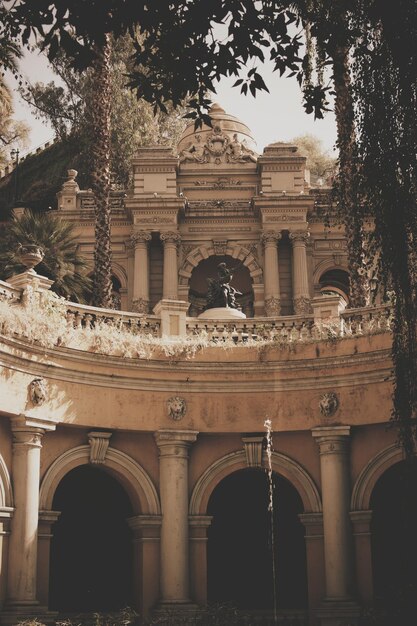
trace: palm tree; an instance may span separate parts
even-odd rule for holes
[[[91,115],[91,128],[93,143],[91,158],[91,167],[92,189],[95,199],[95,246],[94,253],[93,304],[99,307],[112,308],[112,273],[111,266],[112,256],[111,252],[110,209],[110,175],[111,153],[110,147],[111,131],[111,68],[110,64],[111,44],[110,34],[106,34],[104,46],[96,49],[97,57],[94,63],[92,77],[96,87],[94,94],[94,101],[89,103],[87,107]]]
[[[19,248],[24,245],[31,244],[36,244],[44,250],[44,259],[37,267],[38,273],[54,281],[51,289],[60,295],[74,301],[87,302],[91,289],[91,281],[87,275],[89,267],[86,261],[78,252],[77,236],[73,224],[63,221],[59,216],[48,213],[35,213],[28,210],[20,219],[15,218],[8,222],[3,224],[0,239],[0,277],[5,280],[12,275],[21,272],[25,269],[19,261]]]

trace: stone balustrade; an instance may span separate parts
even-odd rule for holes
[[[19,302],[21,295],[21,289],[14,287],[7,282],[0,280],[0,301],[14,301]]]
[[[99,323],[105,323],[129,331],[136,334],[141,332],[157,337],[160,335],[160,318],[154,315],[148,315],[131,312],[119,311],[101,308],[69,302],[67,315],[68,323],[75,328],[81,328],[88,329],[93,328]]]
[[[249,344],[255,342],[270,342],[280,344],[290,344],[302,342],[338,340],[339,338],[391,332],[393,327],[393,307],[387,304],[357,309],[339,309],[336,297],[320,297],[313,300],[314,313],[300,315],[246,318],[229,321],[221,320],[200,319],[186,316],[186,304],[175,300],[165,300],[164,316],[183,315],[183,320],[174,335],[191,338],[202,336],[215,344],[226,341],[236,345]],[[145,334],[156,338],[168,335],[163,328],[162,313],[156,308],[157,315],[100,308],[68,302],[67,319],[70,327],[77,329],[95,329],[100,324],[107,324],[134,334]],[[0,300],[23,304],[22,288],[0,280]],[[182,304],[181,311],[177,307]]]

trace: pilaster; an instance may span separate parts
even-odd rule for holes
[[[307,255],[306,246],[310,235],[308,231],[304,230],[290,232],[289,236],[292,243],[293,255],[293,299],[294,313],[297,315],[305,315],[311,313],[307,260]]]
[[[132,233],[131,238],[134,245],[134,273],[133,290],[132,307],[134,311],[141,313],[148,313],[149,307],[149,264],[148,245],[151,239],[151,233],[147,231],[136,231]]]
[[[169,231],[167,232],[162,232],[160,237],[164,247],[163,276],[163,299],[178,300],[178,269],[177,252],[181,239],[179,233],[175,231]]]
[[[134,570],[135,574],[134,585],[134,596],[138,607],[140,607],[142,619],[147,618],[152,608],[156,603],[160,594],[159,575],[160,548],[161,516],[157,515],[138,515],[127,520],[133,534],[134,554]]]
[[[281,238],[281,232],[270,230],[262,233],[262,242],[264,246],[264,277],[265,299],[265,314],[269,317],[279,316],[281,308],[280,303],[280,290],[279,277],[278,254],[278,242]]]

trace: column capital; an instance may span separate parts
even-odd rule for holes
[[[282,234],[281,232],[272,230],[267,230],[269,231],[264,231],[261,236],[261,240],[264,246],[269,245],[276,245],[281,238],[282,238]]]
[[[289,233],[289,237],[293,244],[294,245],[296,244],[305,246],[306,245],[308,241],[310,236],[310,232],[306,230],[298,230],[296,231],[292,231]]]
[[[143,231],[135,231],[131,234],[130,238],[133,245],[135,248],[138,244],[142,244],[147,245],[151,239],[152,237],[151,233],[149,231],[145,231],[141,230]]]
[[[169,456],[184,457],[188,456],[188,450],[197,439],[198,431],[184,430],[174,430],[164,429],[155,432],[154,434],[155,440],[160,452],[160,456]]]
[[[161,232],[160,237],[160,238],[164,245],[169,244],[179,245],[181,241],[181,239],[180,234],[176,231],[168,231],[166,232]]]
[[[25,445],[31,447],[41,447],[41,440],[46,431],[54,431],[57,425],[46,420],[21,415],[21,416],[11,418],[11,427],[14,445]]]
[[[320,451],[320,455],[341,454],[347,452],[350,439],[350,434],[351,426],[329,426],[327,427],[317,427],[312,429],[312,435],[317,441]]]

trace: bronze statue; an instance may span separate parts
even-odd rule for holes
[[[233,272],[240,267],[242,263],[231,269],[227,268],[226,262],[220,262],[217,268],[217,279],[208,278],[207,304],[205,310],[213,308],[231,308],[241,310],[241,308],[236,301],[236,296],[242,295],[242,293],[229,284],[233,278]]]

